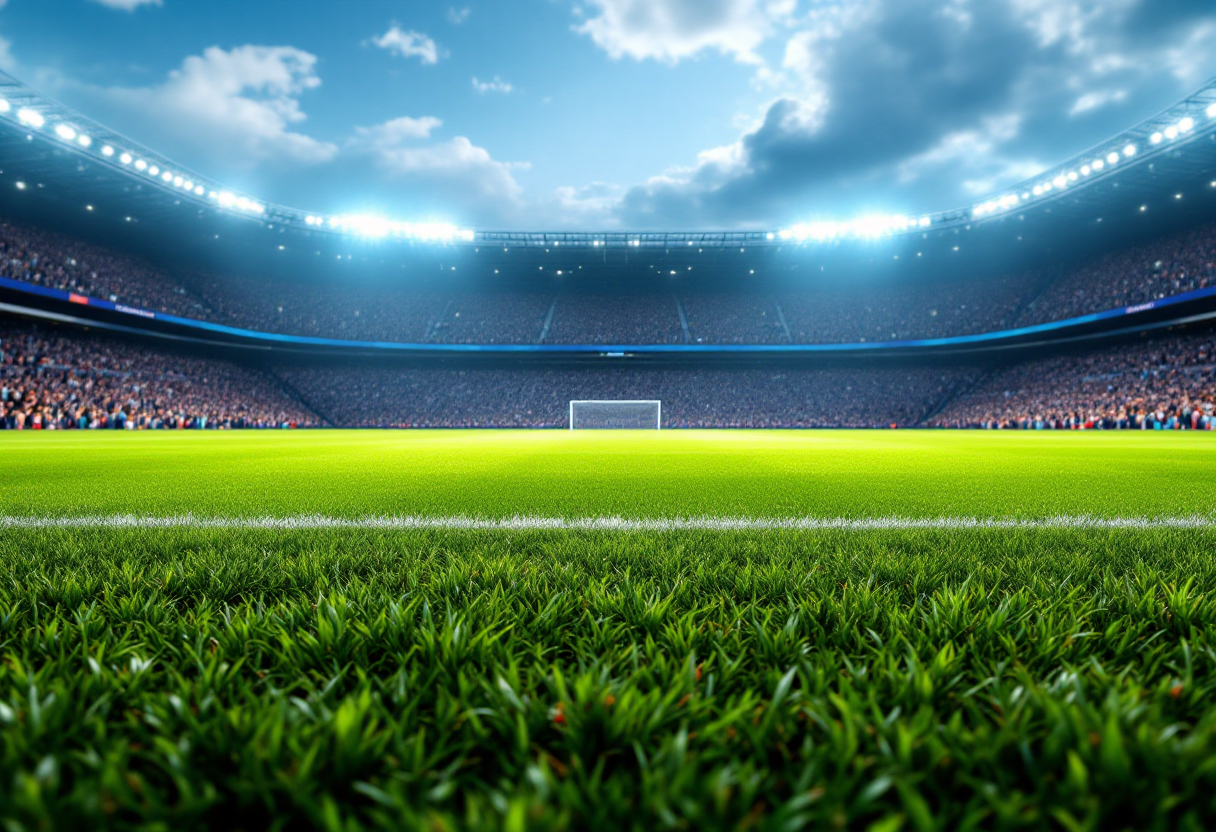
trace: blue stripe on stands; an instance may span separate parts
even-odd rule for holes
[[[938,338],[831,344],[723,345],[697,344],[572,345],[550,344],[531,345],[515,344],[488,345],[415,343],[383,341],[366,341],[278,334],[236,327],[142,309],[107,300],[75,295],[78,300],[70,301],[74,293],[0,277],[0,287],[44,297],[90,306],[203,331],[227,335],[264,343],[337,348],[356,350],[380,350],[443,353],[520,354],[541,353],[590,354],[614,353],[655,354],[686,353],[820,353],[957,346],[996,343],[1023,336],[1050,332],[1104,320],[1124,317],[1216,295],[1216,287],[1203,288],[1133,306],[1123,307],[1047,323],[978,334]]]

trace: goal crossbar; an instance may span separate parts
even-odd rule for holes
[[[661,429],[661,400],[571,400],[569,404],[569,429],[650,429],[657,430]]]

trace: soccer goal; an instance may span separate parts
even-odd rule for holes
[[[571,400],[569,407],[569,426],[571,430],[586,429],[612,429],[659,430],[661,425],[661,402],[657,400]]]

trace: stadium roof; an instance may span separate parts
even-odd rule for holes
[[[12,183],[17,188],[50,186],[86,200],[98,191],[98,184],[120,188],[142,212],[183,214],[182,206],[207,214],[236,217],[265,227],[295,230],[340,237],[474,246],[608,248],[639,249],[775,247],[910,236],[972,228],[1040,212],[1053,213],[1052,221],[1088,221],[1104,210],[1120,187],[1119,200],[1159,198],[1172,187],[1195,184],[1210,174],[1216,153],[1216,79],[1162,112],[1027,181],[968,206],[910,217],[874,216],[812,223],[760,231],[679,232],[538,232],[464,229],[442,224],[415,223],[365,215],[331,215],[272,204],[251,195],[238,193],[81,115],[0,72],[0,142],[6,166],[27,177]]]

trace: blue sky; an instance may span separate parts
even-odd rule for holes
[[[1196,0],[351,0],[0,0],[0,68],[209,177],[268,200],[318,212],[374,211],[409,220],[439,220],[487,228],[762,228],[869,213],[916,213],[954,207],[1027,177],[1154,113],[1216,75],[1216,3]]]

